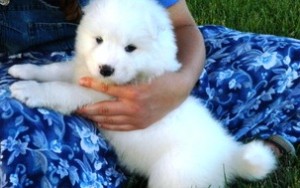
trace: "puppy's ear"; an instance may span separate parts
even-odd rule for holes
[[[160,11],[152,11],[154,12],[149,11],[147,15],[145,15],[146,17],[145,21],[146,27],[151,38],[156,39],[159,35],[161,33],[165,31],[166,30],[168,30],[173,27],[172,26],[171,21],[168,14],[167,10],[166,10],[162,8],[161,9]],[[158,9],[154,9],[152,10],[156,10]]]
[[[90,5],[86,5],[88,6],[85,6],[81,8],[82,14],[83,15],[87,14],[86,13],[90,8],[89,9]]]
[[[83,16],[84,16],[88,14],[96,14],[100,12],[102,11],[100,10],[104,7],[105,1],[106,0],[102,0],[100,1],[89,1],[89,3],[81,8],[82,17]]]
[[[149,15],[147,15],[145,20],[146,30],[148,31],[146,31],[148,34],[152,39],[156,39],[158,35],[159,31],[159,29],[158,24],[154,22],[153,17],[152,17]]]

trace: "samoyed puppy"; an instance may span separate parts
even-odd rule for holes
[[[12,96],[21,101],[30,107],[45,107],[53,109],[65,114],[70,114],[79,107],[91,103],[111,99],[110,96],[79,86],[77,82],[82,76],[90,76],[108,84],[123,84],[148,82],[152,79],[165,73],[180,70],[180,64],[176,58],[177,48],[172,26],[166,10],[159,5],[155,0],[94,0],[84,9],[85,13],[78,28],[76,43],[76,54],[73,61],[65,63],[56,63],[40,66],[30,64],[14,65],[8,71],[13,76],[25,80],[16,82],[10,86]],[[238,143],[224,130],[222,126],[196,98],[190,96],[176,109],[154,124],[143,130],[124,132],[102,130],[104,134],[113,146],[119,158],[121,164],[130,171],[149,178],[148,186],[154,188],[224,187],[226,183],[231,182],[236,176],[249,180],[257,180],[265,177],[276,168],[276,159],[271,150],[260,141],[254,141],[247,144]]]

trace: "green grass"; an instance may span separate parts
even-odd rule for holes
[[[190,9],[198,25],[214,24],[221,25],[242,31],[247,31],[251,32],[291,37],[300,39],[300,1],[296,0],[187,0]],[[289,156],[284,156],[280,160],[278,169],[266,179],[258,182],[252,183],[239,180],[236,183],[229,186],[231,188],[296,188],[300,187],[300,162],[297,158],[293,158]],[[131,178],[127,187],[132,187],[137,188],[146,186],[146,180],[139,178]],[[298,157],[300,153],[298,148]]]
[[[225,26],[243,31],[249,31],[253,32],[278,35],[291,37],[300,39],[300,1],[290,0],[256,0],[258,1],[250,0],[187,0],[190,9],[196,21],[199,25],[210,24],[224,25]]]

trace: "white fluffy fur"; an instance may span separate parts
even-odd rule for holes
[[[79,78],[83,76],[91,76],[109,84],[122,84],[136,82],[145,82],[168,71],[176,71],[181,67],[176,58],[177,49],[171,23],[165,10],[153,0],[102,0],[100,1],[93,1],[86,7],[84,16],[79,26],[76,45],[76,56],[73,62],[65,63],[56,63],[44,66],[26,65],[15,65],[9,69],[9,73],[15,77],[34,81],[20,81],[13,84],[10,88],[13,96],[31,107],[47,107],[68,114],[83,105],[101,100],[108,100],[109,96],[81,87],[76,84]],[[257,141],[244,145],[235,141],[210,114],[201,104],[198,100],[190,96],[183,104],[156,123],[146,129],[128,132],[116,132],[104,131],[105,135],[114,147],[120,159],[121,164],[131,171],[149,177],[149,187],[158,188],[173,187],[222,187],[236,177],[240,177],[251,180],[262,179],[276,167],[276,161],[271,150],[261,142]],[[99,66],[108,65],[114,68],[115,72],[110,76],[104,77],[99,74]],[[131,44],[137,46],[136,50],[130,53],[124,50],[126,46]],[[103,41],[100,45],[95,40],[101,36]]]

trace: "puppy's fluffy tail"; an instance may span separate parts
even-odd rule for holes
[[[241,146],[234,159],[236,164],[236,169],[237,176],[251,181],[258,180],[265,178],[268,174],[275,170],[277,161],[275,156],[271,149],[262,142],[260,141],[253,141],[249,143]]]

